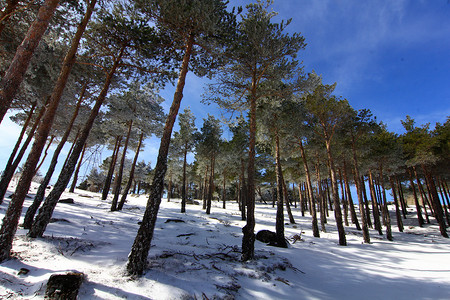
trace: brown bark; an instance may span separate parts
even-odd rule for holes
[[[446,238],[448,238],[449,237],[446,230],[446,224],[444,219],[442,207],[439,198],[434,181],[431,175],[431,173],[428,169],[424,164],[422,164],[422,168],[423,170],[429,186],[430,187],[431,201],[432,206],[435,213],[435,217],[439,225],[441,235]]]
[[[347,173],[346,161],[344,159],[344,163],[343,174],[345,187],[347,196],[348,204],[350,211],[352,224],[355,224],[355,226],[357,230],[361,230],[361,229],[356,213],[354,206],[353,200],[351,194],[349,180]]]
[[[345,192],[344,185],[342,176],[342,172],[341,168],[338,169],[339,175],[339,179],[341,187],[342,195],[342,200],[344,212],[344,222],[345,226],[349,226],[348,217],[348,204],[346,194],[346,190]]]
[[[134,176],[135,168],[142,143],[143,137],[143,133],[141,133],[139,137],[139,139],[135,154],[130,171],[128,181],[125,187],[120,201],[119,206],[123,207],[124,204],[126,200],[127,196],[132,184]],[[133,191],[133,193],[136,186],[135,182]]]
[[[396,214],[397,224],[399,232],[403,232],[403,224],[401,216],[401,214],[399,206],[398,199],[396,191],[396,187],[393,178],[393,176],[389,176],[389,179],[393,195],[394,203],[396,210]]]
[[[117,161],[119,150],[121,146],[122,136],[118,135],[116,138],[114,147],[109,168],[102,191],[102,200],[106,200],[110,189],[114,172],[115,166]]]
[[[180,105],[183,95],[183,90],[188,69],[189,61],[192,53],[192,49],[194,41],[194,36],[190,35],[188,39],[180,73],[174,97],[165,125],[162,137],[153,180],[147,205],[141,225],[139,229],[128,258],[127,270],[130,275],[142,275],[146,266],[147,258],[155,226],[164,186],[164,179],[167,168],[167,157],[170,143],[170,139],[173,127]]]
[[[413,170],[415,175],[421,198],[422,202],[422,205],[424,209],[425,217],[427,224],[430,224],[430,221],[428,215],[426,204],[426,197],[424,193],[422,185],[418,176],[418,174],[415,166],[414,165]]]
[[[299,146],[304,167],[305,171],[306,179],[306,186],[310,201],[310,208],[312,219],[312,224],[313,236],[316,237],[320,237],[320,233],[319,231],[317,217],[315,201],[312,186],[310,173],[302,141],[300,139],[299,142]]]
[[[128,146],[132,128],[133,122],[134,121],[129,121],[127,134],[123,150],[117,179],[118,181],[116,186],[115,187],[114,196],[112,201],[111,210],[112,211],[118,210],[122,210],[124,203],[121,202],[117,207],[117,203],[119,199],[122,182],[123,172],[124,167],[125,163],[126,153],[128,149]]]
[[[60,0],[46,0],[42,5],[39,10],[35,20],[30,27],[24,39],[18,48],[12,61],[8,69],[0,82],[0,124],[10,106],[22,82],[34,52],[47,28],[50,21],[56,9],[59,4]]]
[[[326,233],[326,227],[325,225],[327,222],[324,205],[324,197],[321,185],[321,178],[319,161],[319,157],[316,152],[316,158],[317,160],[315,166],[316,172],[317,190],[319,206],[320,216],[321,231]]]
[[[287,244],[284,233],[284,225],[283,192],[283,184],[282,171],[280,159],[279,138],[276,133],[275,140],[275,159],[276,165],[275,163],[276,179],[277,186],[276,193],[277,204],[276,217],[276,246],[280,247],[287,248]]]
[[[284,180],[284,178],[282,175],[283,183],[283,193],[286,205],[286,210],[288,214],[290,224],[296,224],[295,220],[293,216],[291,208],[291,204],[289,200],[288,193],[287,185],[286,184]]]
[[[255,73],[252,78],[252,83],[250,95],[249,127],[249,150],[248,154],[247,179],[247,183],[246,187],[247,191],[246,201],[247,213],[246,224],[243,228],[242,251],[242,260],[246,261],[254,259],[254,251],[255,233],[254,235],[255,219],[254,213],[255,207],[255,157],[256,135],[256,96],[257,80]]]
[[[73,177],[72,183],[70,188],[69,191],[73,193],[76,187],[77,182],[78,180],[78,176],[83,160],[87,146],[87,144],[85,144],[81,153],[81,157],[80,157],[77,165],[74,172]]]
[[[379,174],[380,186],[382,190],[383,208],[386,224],[386,236],[389,241],[393,240],[391,228],[391,221],[388,209],[386,195],[384,185],[383,170],[381,162],[379,165]]]
[[[423,227],[424,223],[424,220],[422,215],[421,208],[419,203],[415,186],[413,180],[411,169],[408,168],[408,172],[410,183],[411,188],[412,188],[416,210],[419,226],[419,227]]]
[[[62,149],[68,138],[79,111],[79,109],[83,100],[84,94],[86,90],[87,84],[85,84],[81,92],[79,99],[77,103],[73,114],[68,126],[61,139],[57,147],[54,152],[53,156],[46,174],[37,191],[33,202],[27,210],[24,219],[23,225],[24,229],[28,229],[31,227],[35,214],[43,200],[45,195],[46,188],[50,181],[57,164],[59,155]]]
[[[62,170],[54,187],[47,197],[36,218],[28,234],[29,237],[41,237],[45,231],[46,227],[50,221],[52,214],[61,195],[69,182],[81,152],[85,149],[86,142],[95,120],[99,112],[101,106],[106,98],[113,77],[118,67],[124,53],[126,45],[123,45],[111,68],[108,73],[102,89],[94,104],[87,120],[83,127],[83,128],[64,169]]]
[[[18,140],[13,151],[10,156],[8,161],[2,174],[0,182],[0,204],[2,203],[8,187],[11,180],[26,150],[34,135],[36,129],[45,110],[45,105],[40,111],[33,125],[28,134],[26,139],[19,152],[16,157],[16,153],[25,132],[25,125],[21,132],[21,136]]]
[[[372,213],[373,213],[375,229],[378,231],[379,235],[382,235],[382,228],[380,220],[380,216],[378,204],[377,197],[372,176],[372,172],[373,171],[369,170],[369,186],[371,198],[372,206]]]
[[[239,194],[240,192],[241,216],[241,220],[245,221],[246,219],[246,206],[247,200],[246,202],[247,192],[247,187],[245,179],[245,167],[244,160],[245,159],[241,158],[241,163],[240,182],[240,187]]]
[[[36,174],[39,170],[46,158],[48,154],[48,150],[52,143],[55,137],[56,136],[52,135],[49,140],[47,144],[47,146],[44,151],[44,155],[36,168],[34,172]]]
[[[226,172],[224,167],[223,174],[223,182],[222,195],[223,209],[226,209]]]
[[[401,206],[402,212],[404,219],[406,219],[407,211],[407,205],[405,201],[402,187],[401,182],[399,179],[399,178],[396,174],[395,177],[395,181],[397,185],[398,191],[399,201]]]

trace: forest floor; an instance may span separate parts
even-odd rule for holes
[[[206,215],[200,205],[188,205],[186,214],[180,214],[180,199],[162,202],[149,255],[148,270],[141,278],[131,278],[124,275],[127,259],[147,202],[147,196],[129,196],[123,211],[110,213],[110,201],[102,201],[99,194],[76,189],[75,193],[64,193],[62,198],[74,198],[74,204],[59,203],[43,238],[29,239],[23,229],[19,227],[13,246],[14,258],[0,265],[0,299],[44,299],[47,279],[53,274],[62,274],[72,271],[85,273],[85,279],[77,296],[81,299],[309,299],[450,299],[450,240],[441,237],[436,223],[419,228],[412,209],[405,222],[404,233],[398,232],[393,214],[393,242],[371,229],[371,244],[362,244],[362,234],[353,227],[346,227],[348,246],[339,246],[337,233],[332,211],[328,220],[327,233],[321,232],[321,238],[313,238],[310,215],[302,217],[298,209],[293,208],[296,224],[286,224],[285,234],[291,243],[287,249],[268,246],[259,241],[255,242],[256,260],[240,263],[241,230],[244,225],[235,202],[228,202],[226,210],[222,209],[222,203],[213,202],[211,215]],[[263,229],[275,230],[275,209],[270,205],[256,204],[256,231]],[[2,220],[10,199],[6,198],[0,209]],[[38,186],[34,184],[28,194],[32,197]],[[23,214],[33,199],[29,198],[25,203]],[[29,273],[19,275],[20,268],[27,268]],[[302,239],[293,243],[294,234]],[[173,222],[174,218],[184,222]]]

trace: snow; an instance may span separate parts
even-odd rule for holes
[[[240,263],[241,229],[246,222],[240,220],[237,204],[230,200],[225,211],[221,202],[213,202],[212,215],[206,215],[199,205],[187,205],[187,214],[180,214],[180,199],[162,200],[149,257],[148,271],[140,278],[126,277],[125,270],[128,256],[147,202],[147,196],[129,196],[123,211],[109,212],[111,198],[103,202],[98,194],[76,189],[75,193],[64,192],[62,198],[74,198],[74,204],[58,203],[53,216],[57,221],[49,224],[43,238],[29,239],[23,229],[19,228],[13,245],[14,259],[0,264],[0,299],[43,299],[47,280],[53,274],[61,274],[71,271],[82,272],[87,276],[79,291],[79,299],[446,299],[450,299],[450,240],[440,237],[438,226],[434,223],[423,228],[417,227],[413,209],[405,221],[405,233],[398,232],[392,207],[393,242],[388,241],[371,229],[371,244],[362,244],[362,234],[353,227],[346,227],[348,247],[339,246],[332,211],[328,219],[327,232],[321,232],[321,238],[313,238],[310,216],[301,217],[299,209],[292,208],[297,224],[287,224],[285,231],[287,239],[299,234],[303,240],[293,243],[286,249],[267,246],[259,241],[255,242],[256,260]],[[267,229],[274,231],[276,210],[269,205],[256,204],[256,230]],[[10,199],[6,198],[0,209],[2,219]],[[20,268],[28,268],[30,273],[18,275]],[[26,199],[23,213],[33,200]],[[33,184],[30,195],[36,192],[37,185]],[[173,222],[169,219],[179,219],[185,222]]]

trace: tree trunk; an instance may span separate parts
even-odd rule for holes
[[[354,170],[354,177],[355,185],[357,190],[357,194],[359,205],[360,214],[362,223],[363,238],[365,243],[370,243],[370,237],[368,227],[366,212],[365,213],[363,194],[362,188],[363,182],[361,182],[361,176],[360,176],[356,150],[354,137],[352,143],[353,160]]]
[[[120,164],[119,171],[117,179],[118,181],[116,186],[115,187],[114,196],[111,207],[111,211],[120,210],[122,210],[124,203],[121,202],[117,207],[118,198],[119,199],[122,182],[124,165],[125,163],[126,154],[131,133],[133,122],[134,121],[129,121],[128,130],[124,146]]]
[[[418,199],[417,194],[413,180],[412,173],[410,168],[408,168],[408,172],[410,183],[413,192],[415,207],[416,205],[416,210],[419,226],[419,227],[423,227],[424,223],[424,220],[422,214],[420,205]]]
[[[106,200],[111,186],[113,176],[118,155],[121,144],[122,136],[118,135],[116,138],[115,144],[111,158],[111,160],[107,175],[105,181],[102,192],[102,200]]]
[[[6,25],[8,20],[15,10],[19,2],[19,0],[9,0],[8,2],[7,0],[7,5],[3,12],[0,15],[0,36],[2,32]]]
[[[430,220],[429,219],[427,210],[425,197],[426,197],[424,193],[423,188],[422,186],[415,166],[414,165],[413,170],[415,175],[421,198],[422,201],[422,205],[424,209],[425,217],[427,224],[430,224]]]
[[[69,50],[64,58],[63,65],[51,96],[47,110],[37,131],[34,143],[26,162],[25,167],[13,197],[6,213],[2,227],[0,230],[0,263],[8,258],[12,247],[13,238],[17,229],[18,224],[24,200],[34,174],[35,169],[49,132],[63,91],[72,67],[75,62],[75,57],[80,40],[92,13],[96,0],[92,0],[87,9],[84,17],[78,28]],[[59,2],[56,0],[47,0],[39,11],[37,18],[28,32],[24,42],[32,37],[35,45],[32,52],[30,48],[26,49],[28,43],[22,43],[17,52],[22,53],[22,55],[16,53],[14,60],[18,59],[21,66],[13,66],[14,62],[10,65],[10,70],[19,71],[15,75],[11,77],[9,72],[2,80],[0,95],[0,122],[4,116],[3,109],[4,105],[9,105],[16,92],[26,70],[29,60],[25,64],[21,59],[28,55],[31,59],[31,55],[45,30],[51,17]],[[11,78],[20,82],[13,84],[15,87],[4,90],[3,82],[6,82],[9,86]],[[33,31],[33,27],[39,28]],[[10,103],[3,103],[8,100]],[[18,73],[22,74],[16,77]]]
[[[395,175],[396,182],[398,190],[399,199],[402,211],[403,217],[404,219],[408,218],[406,217],[407,213],[407,205],[404,198],[403,191],[402,187],[401,182],[398,177],[399,176]]]
[[[373,228],[372,221],[371,221],[369,204],[367,194],[365,183],[364,175],[362,175],[360,181],[361,179],[362,195],[363,193],[364,203],[364,208],[365,210],[367,223],[370,228]]]
[[[389,176],[389,179],[393,195],[394,202],[396,210],[396,214],[397,224],[399,232],[403,232],[403,224],[401,216],[401,214],[399,206],[398,201],[395,184],[393,179],[392,176]]]
[[[247,213],[246,224],[243,228],[242,251],[242,261],[246,261],[254,259],[254,248],[255,236],[254,232],[255,222],[255,218],[254,214],[255,208],[255,157],[256,135],[256,121],[257,79],[255,74],[253,74],[250,96],[249,125],[249,144],[247,177],[247,187],[246,185],[247,193],[246,201]]]
[[[211,212],[211,208],[212,200],[214,189],[214,178],[215,160],[215,155],[213,154],[211,158],[211,163],[209,181],[209,186],[208,190],[207,203],[206,214],[210,214]]]
[[[442,198],[445,206],[445,200],[446,202],[446,212],[447,222],[450,226],[450,222],[449,215],[450,213],[448,212],[450,205],[449,197],[447,192],[446,191],[445,184],[443,180],[439,180],[438,185],[440,181],[440,189]]]
[[[203,188],[202,193],[203,207],[202,207],[205,211],[207,207],[207,203],[208,179],[208,175],[209,165],[206,165],[204,180]]]
[[[306,208],[304,204],[305,204],[305,199],[304,199],[301,186],[303,184],[298,183],[297,187],[298,189],[299,197],[299,201],[301,212],[301,216],[303,217],[305,216],[305,212]]]
[[[226,209],[226,171],[224,170],[226,170],[224,167],[223,174],[223,186],[222,195],[223,209]]]
[[[240,178],[241,186],[240,190],[241,210],[241,219],[242,221],[246,221],[246,206],[247,200],[246,202],[247,194],[247,187],[245,179],[245,167],[244,160],[241,156],[240,162],[241,160],[241,167]]]
[[[439,225],[441,235],[446,238],[448,238],[449,237],[446,230],[446,225],[443,214],[442,208],[436,188],[435,184],[430,172],[424,164],[421,165],[421,166],[424,172],[426,178],[430,187],[431,197],[431,203],[433,207],[433,209],[435,213],[435,217]]]
[[[151,241],[153,237],[153,233],[161,200],[164,184],[164,179],[167,168],[167,157],[170,143],[170,139],[173,127],[180,105],[183,95],[183,90],[188,69],[189,60],[191,56],[194,38],[191,34],[188,40],[178,81],[172,104],[165,125],[161,142],[156,166],[155,167],[155,173],[152,184],[149,198],[142,222],[135,239],[130,253],[128,259],[127,270],[130,275],[142,275],[146,266],[146,263]]]
[[[42,236],[51,218],[54,209],[61,195],[69,182],[81,152],[85,149],[85,145],[91,129],[102,105],[105,99],[114,74],[119,65],[126,46],[125,44],[121,49],[113,65],[108,73],[103,87],[89,115],[88,119],[84,125],[76,144],[73,149],[72,153],[69,158],[65,167],[61,172],[53,189],[46,198],[28,234],[28,236],[33,238]]]
[[[376,193],[372,176],[372,172],[373,171],[369,170],[369,187],[371,196],[372,208],[372,209],[374,220],[375,229],[378,231],[379,235],[382,235],[382,228],[380,220],[380,216],[379,211],[377,197]]]
[[[2,174],[0,182],[0,205],[3,200],[10,182],[13,176],[29,145],[35,133],[36,128],[37,128],[46,108],[47,101],[40,111],[31,129],[27,136],[27,138],[23,144],[19,152],[15,158],[10,156],[13,160],[9,166],[9,160]]]
[[[344,175],[345,186],[347,197],[348,203],[350,210],[351,218],[353,225],[354,223],[357,230],[361,230],[361,229],[356,213],[354,206],[353,200],[351,194],[349,180],[347,173],[347,169],[346,162],[344,159],[343,177]]]
[[[342,195],[342,200],[344,212],[344,222],[345,226],[349,226],[348,217],[348,204],[346,194],[346,190],[345,192],[344,185],[342,176],[342,172],[341,168],[338,169],[339,175],[339,179],[341,187]]]
[[[290,224],[296,224],[295,220],[292,213],[290,201],[289,200],[287,186],[284,180],[284,177],[282,173],[282,177],[283,181],[282,180],[283,186],[283,193],[286,205],[286,210],[288,214]]]
[[[182,186],[181,197],[182,195],[181,208],[181,213],[185,213],[186,211],[186,176],[187,158],[187,142],[184,146],[183,157],[183,169]]]
[[[320,237],[320,233],[319,231],[317,217],[315,201],[312,187],[311,178],[305,152],[304,149],[303,144],[301,140],[299,140],[299,146],[304,167],[305,170],[307,190],[311,204],[310,202],[310,207],[312,219],[312,224],[313,236],[316,237]]]
[[[46,189],[50,181],[57,164],[59,155],[63,147],[67,140],[72,129],[74,123],[77,116],[86,90],[87,82],[83,87],[78,101],[75,108],[74,112],[68,126],[57,147],[54,152],[50,165],[45,176],[38,189],[35,197],[33,202],[27,210],[24,219],[24,229],[30,229],[34,218],[35,214],[44,198]]]
[[[277,201],[276,220],[276,246],[280,247],[287,248],[287,244],[284,233],[284,226],[283,195],[283,182],[281,165],[280,160],[279,138],[276,133],[275,140],[275,159],[276,163],[275,166],[276,176],[277,190],[276,197]]]
[[[326,227],[325,225],[327,221],[326,218],[324,206],[324,199],[323,192],[321,186],[321,178],[319,161],[319,157],[316,152],[316,156],[317,160],[315,166],[316,172],[317,188],[319,205],[320,215],[321,232],[326,232]]]
[[[47,144],[47,146],[44,151],[44,155],[41,160],[38,164],[34,172],[36,175],[45,160],[48,154],[48,150],[52,143],[55,137],[56,136],[52,135],[51,136]]]
[[[58,0],[46,0],[42,5],[39,10],[35,20],[30,27],[24,39],[19,47],[18,47],[14,57],[8,69],[0,82],[0,123],[2,122],[3,118],[10,106],[22,82],[34,52],[47,28],[50,21],[60,1]]]
[[[15,145],[5,166],[5,168],[3,172],[2,173],[0,184],[0,204],[2,204],[3,200],[5,194],[10,181],[5,179],[5,183],[3,178],[7,176],[7,172],[11,172],[6,170],[10,170],[13,164],[14,160],[23,138],[31,120],[34,111],[37,105],[37,104],[36,100],[32,105],[29,112],[26,120],[23,125],[20,133]],[[13,171],[12,169],[12,175],[15,171],[15,167]],[[34,134],[34,129],[33,132]]]
[[[389,241],[393,241],[392,233],[391,228],[391,221],[387,204],[386,194],[384,186],[383,170],[381,162],[379,165],[379,174],[380,186],[382,190],[383,208],[385,218],[386,222],[386,236]]]
[[[134,176],[135,168],[137,161],[143,138],[143,133],[141,133],[139,139],[138,145],[135,154],[132,164],[131,169],[129,174],[129,178],[124,190],[120,201],[119,206],[123,207],[124,204],[126,200],[127,196],[132,184]],[[136,186],[136,182],[135,181],[133,192],[134,192]]]
[[[76,187],[78,179],[78,175],[82,164],[85,153],[87,146],[87,144],[85,144],[81,153],[81,156],[76,167],[75,171],[73,175],[73,180],[70,188],[69,191],[73,193]]]

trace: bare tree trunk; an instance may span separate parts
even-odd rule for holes
[[[181,197],[182,195],[181,208],[181,213],[185,213],[186,211],[186,176],[187,158],[187,143],[183,146],[185,146],[183,153],[183,169],[182,186]]]
[[[83,160],[87,146],[87,144],[85,144],[81,153],[81,156],[79,160],[73,176],[73,180],[70,188],[69,191],[73,193],[76,187],[77,182],[78,180],[78,176]]]
[[[129,126],[124,146],[120,164],[119,171],[117,179],[118,181],[116,186],[115,187],[114,196],[111,207],[111,211],[120,210],[122,210],[124,203],[122,203],[117,206],[117,203],[119,199],[122,182],[123,175],[123,171],[125,163],[126,153],[128,149],[128,146],[132,128],[133,123],[132,119],[130,122],[129,120]]]
[[[3,182],[3,178],[8,175],[7,174],[8,170],[12,167],[14,160],[23,138],[25,134],[31,120],[34,111],[37,105],[37,104],[36,100],[32,105],[25,121],[23,125],[20,133],[15,145],[5,166],[5,170],[2,173],[0,187],[0,204],[2,204],[5,193],[10,181],[9,179],[7,183]],[[15,169],[16,168],[11,172],[14,173]],[[34,135],[34,131],[33,129],[33,133]],[[5,187],[6,184],[6,189]]]
[[[320,234],[318,226],[317,216],[316,211],[316,207],[314,197],[309,169],[307,162],[306,155],[304,149],[303,144],[301,140],[299,140],[299,146],[305,171],[306,178],[307,190],[311,204],[310,202],[310,207],[312,219],[312,224],[313,236],[316,237],[320,237]]]
[[[275,163],[276,178],[277,188],[276,192],[277,198],[276,196],[277,201],[276,220],[276,246],[280,247],[287,248],[287,244],[284,233],[284,226],[283,191],[283,182],[281,164],[280,159],[279,138],[276,133],[275,140],[275,157],[276,165]]]
[[[440,193],[443,204],[442,206],[447,222],[448,225],[450,225],[450,220],[448,211],[448,207],[446,207],[445,203],[445,199],[443,191],[441,186],[440,181],[437,177],[436,179],[436,183],[437,185],[436,189],[439,188],[439,193]]]
[[[418,199],[417,194],[413,180],[412,173],[411,169],[408,168],[408,173],[411,187],[413,191],[414,201],[416,207],[416,211],[419,225],[419,227],[423,227],[424,223],[424,219],[423,219],[420,205]]]
[[[398,176],[396,174],[395,177],[398,189],[400,203],[401,205],[402,212],[404,219],[406,219],[407,211],[407,205],[404,198],[402,186]]]
[[[369,204],[365,184],[364,176],[362,175],[360,180],[361,184],[362,192],[364,200],[364,206],[366,217],[367,223],[370,228],[373,228],[372,222],[371,221]]]
[[[246,202],[247,194],[247,187],[245,179],[245,166],[243,158],[241,156],[241,168],[240,179],[241,185],[240,189],[241,209],[241,220],[245,221],[247,217],[246,214],[246,206],[247,200]]]
[[[383,204],[383,209],[386,222],[386,236],[389,241],[393,240],[391,228],[391,221],[388,209],[386,195],[384,185],[383,170],[381,162],[379,165],[379,174],[380,186],[382,190]]]
[[[296,224],[295,220],[292,213],[290,201],[289,200],[287,186],[284,180],[284,176],[282,174],[283,184],[283,193],[286,205],[286,209],[288,214],[290,224]]]
[[[304,197],[303,196],[301,185],[303,184],[298,183],[297,187],[298,185],[299,200],[301,212],[301,216],[303,217],[305,216],[305,212],[306,208],[305,203],[306,202]]]
[[[129,174],[129,178],[124,190],[120,201],[119,206],[123,207],[124,204],[126,200],[127,196],[132,184],[134,176],[135,168],[137,161],[143,138],[143,133],[141,133],[139,137],[138,145],[136,149],[135,155],[132,164],[131,169]],[[133,193],[136,187],[136,181],[134,181],[134,186]]]
[[[446,238],[448,238],[449,237],[446,230],[446,224],[443,215],[442,207],[437,192],[435,184],[430,172],[424,164],[422,164],[422,168],[424,172],[425,176],[430,187],[431,195],[431,203],[433,207],[435,213],[435,217],[439,225],[441,235]]]
[[[64,59],[63,65],[51,96],[47,110],[37,131],[34,143],[26,162],[25,167],[7,211],[4,220],[0,233],[0,262],[9,258],[13,240],[18,224],[24,200],[34,174],[35,169],[49,132],[62,94],[72,67],[75,62],[75,57],[80,40],[92,13],[96,0],[92,0],[87,9],[84,18],[78,27],[69,50]],[[34,42],[33,51],[30,48],[26,49],[28,43],[22,43],[17,52],[13,62],[10,67],[14,72],[9,72],[2,80],[0,94],[0,122],[3,117],[13,98],[21,82],[29,61],[28,57],[30,58],[42,35],[45,31],[49,21],[59,1],[55,0],[46,0],[44,4],[39,11],[37,18],[37,22],[33,23],[25,39],[32,38]],[[19,81],[10,86],[9,80]],[[17,58],[19,66],[13,66]],[[3,82],[5,82],[8,87],[5,91]],[[39,28],[33,31],[33,27]],[[15,75],[11,76],[15,71]],[[39,15],[43,12],[42,16]]]
[[[223,186],[222,195],[223,209],[226,209],[226,172],[224,167],[223,174]]]
[[[44,151],[44,155],[36,168],[34,173],[37,174],[37,173],[45,160],[48,154],[48,150],[52,143],[55,137],[54,135],[51,135],[49,140],[47,144],[47,146]]]
[[[27,138],[23,144],[19,152],[15,158],[10,156],[10,160],[13,159],[12,163],[8,162],[2,174],[0,182],[0,204],[2,203],[8,187],[11,180],[14,174],[14,173],[23,157],[35,133],[36,128],[37,128],[46,108],[45,104],[41,109],[31,129],[27,136]],[[44,103],[47,104],[48,102]]]
[[[349,180],[347,173],[347,169],[345,160],[344,159],[344,164],[343,173],[346,191],[348,203],[350,210],[351,218],[353,225],[354,223],[357,230],[361,230],[361,228],[359,222],[357,218],[356,212],[354,206],[353,200],[351,194]]]
[[[323,192],[321,186],[321,177],[320,170],[319,157],[316,152],[316,158],[317,160],[315,166],[316,172],[317,190],[319,203],[320,217],[321,230],[322,232],[326,232],[326,227],[325,225],[327,221],[326,218],[324,206],[324,199]]]
[[[19,47],[18,47],[14,57],[8,69],[0,82],[0,124],[10,106],[22,82],[34,52],[47,28],[50,21],[60,1],[58,0],[46,0],[42,5],[39,10],[35,20],[30,27],[24,39]]]
[[[76,144],[73,149],[72,153],[69,158],[65,167],[61,172],[53,189],[46,198],[28,234],[28,236],[33,238],[42,236],[45,231],[46,227],[50,221],[52,214],[61,195],[69,182],[81,152],[86,148],[85,144],[101,106],[105,99],[114,74],[116,71],[122,58],[126,45],[123,45],[113,65],[108,73],[103,87],[92,108],[87,121],[84,125]]]
[[[81,91],[79,99],[77,103],[73,114],[68,126],[61,139],[57,147],[54,152],[50,165],[44,178],[39,187],[33,202],[27,210],[24,219],[24,229],[30,229],[34,218],[35,214],[44,198],[46,189],[50,181],[56,167],[58,160],[59,155],[63,147],[67,140],[72,129],[74,123],[77,116],[86,90],[87,82]]]
[[[369,187],[371,196],[372,208],[372,213],[373,213],[375,229],[378,231],[379,235],[382,235],[382,228],[380,220],[380,216],[378,204],[377,197],[372,176],[372,172],[373,171],[369,170]]]
[[[348,217],[348,204],[346,194],[346,190],[345,192],[343,181],[341,168],[338,169],[339,175],[339,179],[341,187],[342,195],[342,200],[344,212],[344,222],[345,226],[349,226]]]
[[[111,160],[107,175],[105,181],[102,192],[102,200],[106,200],[110,189],[114,172],[115,166],[117,161],[119,150],[121,146],[122,135],[121,137],[120,135],[116,137],[115,144],[111,158]]]
[[[207,202],[208,180],[208,175],[209,165],[206,165],[204,180],[203,191],[202,190],[203,209],[206,210],[207,206]]]
[[[247,183],[246,187],[247,191],[246,201],[247,213],[246,224],[242,230],[243,234],[242,245],[242,261],[246,261],[254,259],[254,245],[255,239],[254,228],[256,223],[254,214],[255,208],[255,158],[256,136],[256,106],[257,80],[255,74],[252,79],[251,94],[249,102],[250,106],[249,115],[249,144],[247,177]]]
[[[212,199],[214,190],[214,178],[215,160],[215,155],[213,154],[211,158],[211,163],[209,180],[209,184],[207,200],[206,214],[210,214],[211,210]]]
[[[430,224],[430,220],[429,219],[426,205],[426,201],[424,192],[415,166],[414,165],[413,169],[416,179],[419,190],[419,191],[421,197],[422,203],[424,210],[425,213],[425,217],[427,224]]]
[[[183,95],[183,90],[188,69],[189,60],[191,56],[194,38],[191,34],[188,40],[174,97],[165,125],[162,137],[153,180],[149,198],[142,222],[135,239],[130,253],[128,257],[127,271],[131,275],[142,275],[146,266],[147,258],[155,226],[164,186],[164,179],[167,168],[167,157],[170,143],[170,139],[173,127],[180,105]]]
[[[393,179],[392,177],[394,176],[389,176],[389,179],[393,195],[396,211],[397,227],[398,225],[399,232],[403,232],[403,224],[401,216],[401,214],[399,206],[398,201],[395,184]]]

